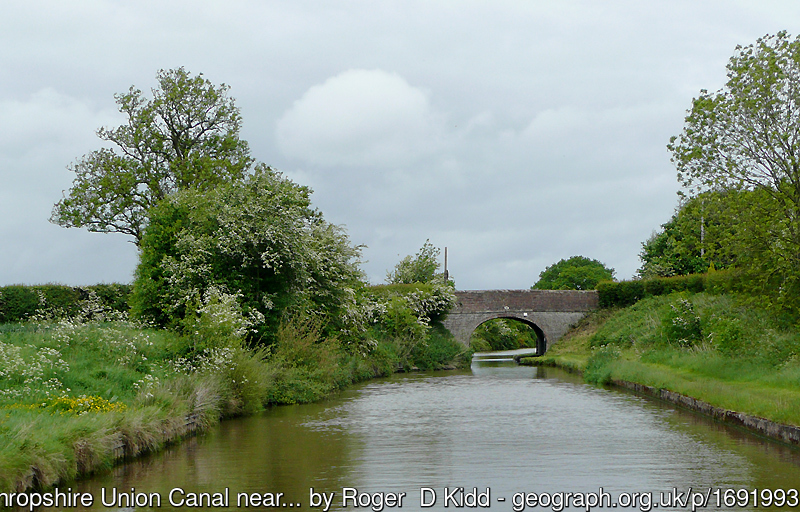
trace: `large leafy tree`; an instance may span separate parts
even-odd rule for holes
[[[139,246],[147,220],[147,211],[167,196],[177,191],[193,187],[202,189],[243,177],[253,163],[247,143],[239,138],[241,116],[225,85],[215,86],[201,75],[193,76],[182,68],[159,71],[157,75],[158,86],[152,90],[152,98],[146,98],[141,90],[131,87],[127,93],[115,95],[119,110],[127,120],[116,128],[100,128],[97,133],[100,139],[111,144],[81,157],[70,168],[76,175],[71,189],[54,207],[50,221],[66,227],[85,227],[91,231],[124,233],[133,236]]]
[[[750,228],[743,230],[739,240],[741,244],[741,267],[748,272],[758,272],[751,281],[777,292],[780,302],[796,307],[800,302],[800,215],[800,38],[791,38],[785,31],[774,35],[768,35],[747,46],[738,46],[727,66],[728,81],[722,89],[712,94],[704,90],[694,99],[681,134],[672,138],[668,147],[677,166],[679,179],[690,195],[709,189],[754,191],[755,202],[741,202],[741,213]]]
[[[206,190],[188,189],[171,195],[150,211],[150,221],[141,243],[141,256],[134,284],[132,307],[135,314],[163,325],[180,325],[196,311],[206,293],[212,289],[237,297],[244,313],[260,319],[258,327],[262,336],[269,338],[274,334],[283,315],[299,314],[325,317],[330,323],[345,322],[353,302],[355,289],[362,285],[363,278],[359,266],[360,248],[351,246],[349,239],[342,229],[325,221],[321,213],[310,205],[310,189],[296,184],[271,168],[258,164],[252,173],[243,179]]]
[[[539,280],[530,288],[548,290],[593,290],[600,281],[614,279],[614,269],[607,267],[599,261],[582,256],[574,256],[568,259],[563,259],[556,263],[547,267],[539,274]]]
[[[744,202],[754,200],[751,192],[732,190],[730,191],[709,191],[690,198],[683,198],[671,219],[666,223],[643,244],[640,256],[643,265],[638,272],[640,278],[663,277],[706,272],[709,268],[722,269],[735,265],[737,257],[737,239],[743,231],[742,219],[739,214],[740,205]]]

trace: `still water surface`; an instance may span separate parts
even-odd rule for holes
[[[475,362],[471,371],[405,374],[366,383],[325,402],[311,405],[276,407],[261,415],[224,422],[218,429],[154,456],[122,466],[110,473],[72,485],[73,490],[92,493],[96,498],[94,510],[109,510],[101,504],[102,491],[108,500],[113,491],[159,494],[162,498],[160,510],[173,510],[167,495],[177,487],[188,493],[221,493],[228,489],[230,508],[236,508],[238,493],[281,493],[282,510],[309,510],[310,490],[335,494],[329,510],[342,510],[342,489],[355,488],[361,493],[405,493],[401,507],[385,507],[384,511],[451,510],[457,506],[452,500],[445,509],[445,488],[463,487],[466,493],[489,494],[491,510],[511,512],[515,493],[608,492],[614,503],[621,493],[653,493],[652,502],[682,493],[731,488],[763,489],[800,488],[800,453],[672,407],[622,391],[603,389],[583,384],[580,379],[557,370]],[[436,491],[436,505],[424,509],[420,507],[421,487]],[[351,500],[346,510],[372,511],[372,503],[356,508]],[[687,510],[663,503],[653,510]],[[639,506],[617,510],[648,510]],[[524,510],[554,510],[552,506]],[[175,499],[192,498],[177,492]]]

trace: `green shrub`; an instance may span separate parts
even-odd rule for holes
[[[621,307],[628,306],[633,304],[645,296],[644,286],[642,281],[624,281],[616,282],[606,281],[598,284],[597,287],[599,303],[600,307],[606,308],[611,307]]]
[[[226,369],[224,381],[230,386],[233,407],[227,412],[237,414],[250,414],[259,410],[267,403],[266,396],[274,378],[273,369],[265,363],[269,352],[263,348],[248,350],[242,347],[238,347],[232,352],[231,363]]]
[[[132,290],[132,285],[128,284],[111,283],[109,284],[98,284],[80,288],[90,293],[92,292],[99,298],[102,304],[114,311],[122,312],[126,312],[130,310],[129,300]]]
[[[731,356],[742,354],[746,348],[746,337],[740,319],[734,317],[730,318],[724,317],[715,317],[710,320],[705,328],[713,347],[721,353]]]
[[[39,306],[40,301],[38,296],[32,287],[17,285],[3,287],[0,291],[0,323],[16,322],[23,320],[34,314]]]
[[[417,345],[412,352],[411,359],[414,365],[419,368],[425,370],[435,370],[454,363],[462,363],[459,356],[466,352],[466,348],[454,338],[452,334],[448,331],[440,324],[435,323],[429,331],[424,344]]]
[[[321,399],[344,383],[345,378],[339,364],[344,358],[344,353],[337,340],[323,337],[321,333],[321,323],[317,319],[296,317],[281,324],[277,333],[274,351],[271,361],[273,368],[273,380],[266,398],[265,403],[303,403]]]
[[[685,277],[686,286],[685,290],[694,293],[702,293],[705,289],[705,274],[691,274]]]
[[[655,296],[665,294],[669,288],[665,279],[649,279],[642,281],[643,287],[644,296]]]
[[[706,274],[695,274],[637,280],[614,282],[608,281],[598,284],[599,304],[601,308],[620,307],[629,306],[646,297],[665,295],[676,292],[688,291],[694,293],[700,293],[706,291],[717,294],[740,290],[743,286],[741,274],[732,269],[723,271],[711,271]]]
[[[30,286],[26,285],[15,285],[0,287],[0,323],[18,322],[27,320],[38,314],[49,314],[54,317],[73,316],[79,314],[87,301],[96,298],[103,307],[118,312],[127,312],[128,308],[127,300],[131,289],[130,285],[116,284],[102,284],[85,287],[74,287],[52,284]]]

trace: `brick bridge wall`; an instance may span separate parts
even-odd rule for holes
[[[598,296],[596,291],[548,290],[484,290],[482,291],[456,291],[456,305],[443,321],[444,326],[463,344],[468,345],[472,333],[480,324],[495,318],[510,318],[519,320],[533,326],[540,338],[539,354],[543,354],[551,346],[574,324],[588,312],[598,307]]]

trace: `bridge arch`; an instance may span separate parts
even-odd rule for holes
[[[492,320],[499,319],[507,319],[521,322],[522,323],[531,327],[537,337],[536,350],[537,354],[543,354],[547,346],[547,338],[545,333],[540,326],[539,326],[526,315],[512,312],[505,312],[503,313],[496,313],[496,317],[491,315],[476,325],[470,334],[470,340],[472,336],[472,333],[481,325]]]
[[[494,318],[509,318],[522,321],[540,330],[542,334],[542,345],[537,352],[541,355],[562,337],[565,332],[588,312],[598,307],[597,291],[550,290],[474,290],[472,291],[456,291],[456,304],[443,321],[444,326],[451,332],[458,341],[468,346],[472,334],[479,325]]]

